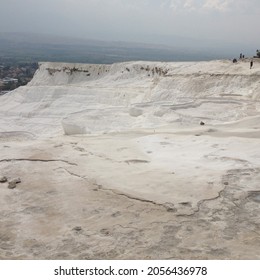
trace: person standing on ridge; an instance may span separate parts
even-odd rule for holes
[[[253,60],[251,60],[250,63],[250,70],[253,66]]]

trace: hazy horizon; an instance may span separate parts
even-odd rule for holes
[[[232,45],[251,51],[259,48],[259,40],[256,35],[260,12],[260,2],[255,0],[248,1],[244,0],[150,0],[84,0],[25,0],[21,1],[13,0],[1,0],[0,21],[0,32],[22,32],[57,35],[77,38],[107,41],[116,41],[150,43],[165,45],[186,46],[190,48],[201,48],[230,49]]]

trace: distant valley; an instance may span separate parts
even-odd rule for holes
[[[42,61],[87,63],[102,64],[109,64],[118,62],[142,60],[149,61],[195,61],[216,59],[223,58],[228,58],[228,54],[223,55],[209,50],[195,48],[187,43],[187,47],[182,45],[170,46],[125,42],[112,42],[93,40],[78,39],[66,37],[59,37],[51,35],[42,35],[26,33],[0,33],[0,64],[9,64],[26,63]]]

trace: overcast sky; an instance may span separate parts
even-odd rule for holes
[[[224,43],[247,43],[252,45],[256,48],[260,48],[259,30],[260,22],[260,0],[254,0],[0,0],[0,32],[31,32],[57,34],[92,39],[130,41],[143,42],[168,43],[177,36],[195,38],[202,41],[206,39],[218,40]]]

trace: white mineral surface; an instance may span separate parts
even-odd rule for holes
[[[107,65],[72,64],[64,63],[41,63],[33,79],[27,86],[21,87],[0,97],[0,178],[7,177],[0,184],[0,259],[260,259],[260,62],[255,60],[254,67],[249,69],[249,60],[241,60],[236,63],[224,60],[204,62],[131,62]]]

